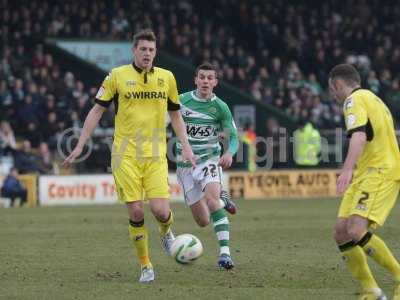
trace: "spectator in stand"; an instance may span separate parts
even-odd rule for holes
[[[299,119],[297,128],[294,132],[293,135],[294,161],[297,167],[303,168],[307,168],[314,167],[318,165],[320,161],[321,145],[321,137],[319,131],[315,128],[311,122],[309,122],[305,119]]]
[[[46,143],[42,142],[39,146],[39,172],[42,174],[55,174],[56,172],[56,165],[53,159],[53,157]]]
[[[4,118],[6,116],[5,115],[4,111],[9,107],[11,107],[13,98],[12,97],[10,90],[8,88],[6,80],[1,80],[0,78],[0,117]],[[1,68],[1,64],[0,66]],[[1,69],[0,71],[1,73]]]
[[[13,207],[15,203],[15,200],[19,198],[20,200],[20,206],[24,205],[27,201],[27,191],[25,187],[23,186],[18,178],[18,171],[17,169],[13,167],[10,171],[8,175],[4,180],[1,189],[1,196],[6,198],[10,198],[11,202],[10,206]]]
[[[31,143],[27,140],[22,141],[22,149],[13,151],[15,167],[23,174],[30,173],[35,173],[39,172],[39,159],[32,151]]]
[[[195,65],[209,59],[219,66],[225,80],[253,96],[262,103],[273,105],[295,118],[307,116],[321,129],[336,128],[342,121],[341,107],[330,101],[326,84],[326,74],[333,65],[346,61],[354,64],[358,67],[367,86],[378,93],[388,103],[396,119],[400,119],[400,111],[397,99],[400,75],[400,24],[394,20],[400,19],[400,10],[396,3],[373,0],[363,3],[361,8],[358,0],[349,0],[344,7],[338,2],[319,1],[310,6],[307,2],[283,0],[273,4],[262,0],[254,0],[251,5],[235,0],[217,0],[210,2],[210,7],[206,11],[200,2],[185,0],[170,2],[155,0],[150,3],[139,1],[109,3],[105,0],[68,3],[32,0],[26,5],[20,6],[17,1],[1,0],[0,8],[0,117],[11,123],[17,136],[23,136],[32,121],[44,128],[45,142],[50,141],[49,148],[54,148],[55,134],[59,133],[62,121],[66,127],[77,121],[75,112],[79,116],[93,98],[85,82],[64,68],[68,68],[47,52],[42,44],[30,45],[31,37],[85,38],[120,39],[130,39],[133,32],[141,26],[151,26],[157,33],[162,49]],[[103,127],[112,126],[111,111],[107,118],[99,123]],[[53,103],[44,111],[48,97],[53,98]],[[347,11],[362,11],[356,18]],[[52,122],[54,116],[47,118],[51,113],[55,113],[56,127]],[[141,15],[144,5],[148,13]],[[264,128],[255,128],[260,135]]]
[[[20,108],[19,106],[18,114],[19,124],[20,124],[26,128],[20,128],[20,130],[26,129],[30,122],[31,123],[39,123],[39,113],[37,107],[33,102],[32,95],[28,94],[24,96],[24,100],[23,103]]]
[[[11,93],[14,100],[14,104],[15,102],[17,105],[22,103],[26,94],[23,88],[23,80],[19,78],[16,79],[11,81],[12,88]]]
[[[57,113],[57,110],[55,102],[55,98],[53,94],[47,94],[46,97],[46,99],[44,103],[44,107],[42,107],[41,112],[43,115],[43,119],[46,119],[48,115],[52,112]]]
[[[32,147],[36,149],[37,148],[38,148],[43,139],[41,131],[39,130],[37,125],[33,122],[30,122],[27,127],[27,129],[25,133],[24,134],[25,139],[29,141],[30,142]]]
[[[2,150],[4,154],[15,149],[16,149],[16,142],[15,138],[14,133],[10,125],[7,121],[2,121],[0,124],[0,150]]]
[[[92,107],[92,105],[88,99],[88,95],[86,94],[84,94],[77,99],[77,103],[76,110],[78,112],[79,118],[82,123],[84,122],[86,116]]]
[[[127,30],[129,29],[129,23],[126,18],[125,15],[125,13],[123,9],[118,9],[116,17],[112,19],[112,34],[114,37],[118,37],[123,38],[123,33]]]
[[[55,136],[59,130],[58,119],[57,114],[53,111],[49,112],[47,116],[46,121],[42,123],[42,126],[40,130],[43,136],[43,141],[47,143],[52,145],[51,148],[56,144]]]

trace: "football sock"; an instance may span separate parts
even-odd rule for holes
[[[358,243],[359,246],[362,247],[365,253],[372,258],[380,265],[386,269],[391,273],[394,279],[398,284],[400,281],[400,266],[398,262],[392,253],[383,240],[376,235],[371,233],[372,232],[367,232],[363,237]]]
[[[219,199],[219,202],[222,208],[224,208],[226,204],[222,199]]]
[[[149,258],[148,241],[148,233],[146,228],[144,225],[144,220],[137,222],[130,220],[129,223],[129,234],[131,241],[132,239],[133,244],[136,249],[137,255],[139,259],[140,263],[142,267],[149,266],[151,267],[151,263]]]
[[[211,218],[212,220],[215,233],[216,233],[220,248],[220,255],[222,254],[226,254],[230,255],[229,242],[229,238],[230,232],[229,234],[230,226],[229,221],[223,208],[221,208],[211,213]]]
[[[169,216],[168,216],[167,220],[163,221],[157,218],[156,218],[159,224],[159,231],[162,236],[163,236],[169,231],[171,226],[174,221],[174,219],[172,211],[170,210]]]
[[[369,291],[379,287],[378,286],[374,278],[368,265],[366,256],[361,247],[355,245],[353,241],[351,241],[346,243],[338,246],[342,254],[343,258],[346,264],[352,275],[355,279],[359,281],[364,291]]]

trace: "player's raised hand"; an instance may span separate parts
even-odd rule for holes
[[[350,184],[352,179],[353,174],[353,170],[352,170],[346,169],[348,170],[342,170],[337,180],[337,191],[339,194],[343,194],[346,190]]]
[[[228,152],[227,152],[223,155],[222,155],[219,161],[219,165],[224,169],[225,169],[229,168],[232,164],[233,158],[232,159],[232,154]]]
[[[62,164],[62,165],[67,167],[75,161],[81,154],[83,150],[83,148],[76,146],[69,156],[66,158]]]
[[[185,145],[185,143],[182,147],[182,156],[184,161],[189,161],[192,165],[194,169],[196,166],[196,159],[191,147],[190,146],[189,144]]]

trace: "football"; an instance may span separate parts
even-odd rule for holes
[[[171,255],[178,263],[185,264],[191,263],[197,259],[202,255],[203,251],[203,247],[201,241],[195,236],[191,234],[182,234],[177,236],[174,241],[171,248]]]

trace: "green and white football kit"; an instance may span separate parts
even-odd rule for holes
[[[196,162],[197,166],[193,169],[190,163],[183,161],[181,156],[182,150],[181,144],[177,142],[177,176],[180,183],[183,188],[186,203],[190,206],[201,199],[205,186],[211,182],[217,182],[222,184],[222,169],[218,164],[221,153],[221,147],[219,141],[219,136],[223,133],[229,140],[228,149],[223,149],[234,155],[238,148],[238,139],[237,130],[231,113],[227,104],[215,95],[210,99],[202,99],[196,96],[195,91],[191,91],[180,95],[181,111],[186,126],[189,142],[196,157]]]

